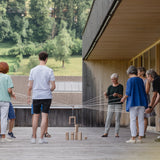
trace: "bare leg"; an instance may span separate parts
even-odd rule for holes
[[[43,113],[42,111],[42,115],[41,126],[41,134],[40,138],[42,139],[44,135],[46,128],[47,130],[47,126],[48,122],[47,124],[48,120],[48,113]]]
[[[142,136],[139,136],[138,139],[141,140],[142,140]]]
[[[32,130],[33,132],[32,137],[35,138],[36,138],[36,134],[38,125],[38,122],[40,114],[33,114],[32,119]]]
[[[131,137],[132,140],[135,140],[137,138],[135,137]]]
[[[145,134],[147,129],[148,123],[148,118],[144,118],[144,134]]]
[[[136,117],[136,121],[137,133],[137,137],[139,134],[139,128],[138,121],[138,117]]]
[[[13,129],[14,125],[15,119],[10,119],[9,122],[9,133],[11,133]]]
[[[1,138],[5,138],[5,134],[0,135],[3,137]]]
[[[47,122],[45,132],[46,134],[48,131],[48,119],[47,117],[47,121],[46,124]]]

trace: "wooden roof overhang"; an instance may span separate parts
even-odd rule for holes
[[[90,46],[87,48],[90,48],[83,53],[83,60],[93,60],[116,59],[118,60],[123,59],[130,59],[132,58],[160,39],[160,0],[121,0],[115,9],[114,14],[107,14],[105,20],[109,19],[108,23],[103,23],[100,29]],[[86,27],[89,27],[89,24],[86,24]],[[82,43],[86,43],[85,41]]]

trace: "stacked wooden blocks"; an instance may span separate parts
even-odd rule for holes
[[[70,140],[82,140],[82,132],[78,132],[78,128],[79,128],[78,124],[75,124],[75,132],[71,132],[70,136]],[[69,140],[69,132],[66,132],[66,140]],[[85,138],[86,140],[86,137]]]

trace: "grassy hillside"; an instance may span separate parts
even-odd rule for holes
[[[54,70],[54,74],[57,76],[81,76],[82,74],[82,61],[81,57],[72,57],[69,59],[69,63],[65,63],[65,67],[63,69],[62,67],[62,63],[58,61],[56,61],[52,58],[49,58],[48,63],[47,61],[47,66],[53,69]],[[29,61],[29,59],[22,59],[21,64],[20,62],[20,66],[17,71],[18,72],[11,72],[8,74],[15,75],[28,75],[30,70],[27,67],[27,65]],[[8,63],[9,65],[9,66],[13,64],[14,64],[15,61],[14,58],[0,57],[0,61],[4,61]],[[37,56],[37,60],[38,62],[38,58]]]
[[[58,61],[56,61],[52,58],[50,56],[47,63],[47,67],[48,66],[54,70],[54,74],[57,76],[81,76],[82,74],[82,60],[81,56],[75,56],[70,58],[68,63],[65,63],[65,67],[63,69],[62,66],[62,62]],[[5,53],[7,53],[8,50],[15,47],[15,45],[10,43],[0,43],[0,61],[4,61],[8,63],[10,65],[8,66],[14,65],[16,61],[15,58],[8,57],[4,57]],[[27,65],[28,65],[29,59],[25,59],[27,58],[23,59],[22,60],[19,67],[16,72],[9,72],[10,75],[28,75],[30,71],[30,70]],[[37,57],[37,62],[38,60],[38,55]]]

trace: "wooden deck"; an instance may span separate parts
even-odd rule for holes
[[[49,132],[52,136],[49,140],[48,138],[49,144],[30,144],[31,132],[31,127],[14,127],[14,133],[17,138],[13,142],[9,143],[0,143],[0,160],[160,160],[160,142],[154,142],[154,140],[157,136],[157,134],[151,133],[147,133],[147,138],[144,139],[144,143],[140,144],[127,144],[124,142],[130,138],[130,132],[128,128],[120,128],[120,138],[114,138],[114,128],[111,128],[110,132],[109,137],[105,138],[100,138],[104,131],[104,128],[78,128],[82,133],[83,141],[71,141],[73,140],[65,141],[65,132],[73,132],[75,128],[69,127],[58,128],[58,127],[53,128],[49,128]],[[84,137],[87,137],[87,140],[84,140]],[[38,128],[38,133],[40,130]]]

